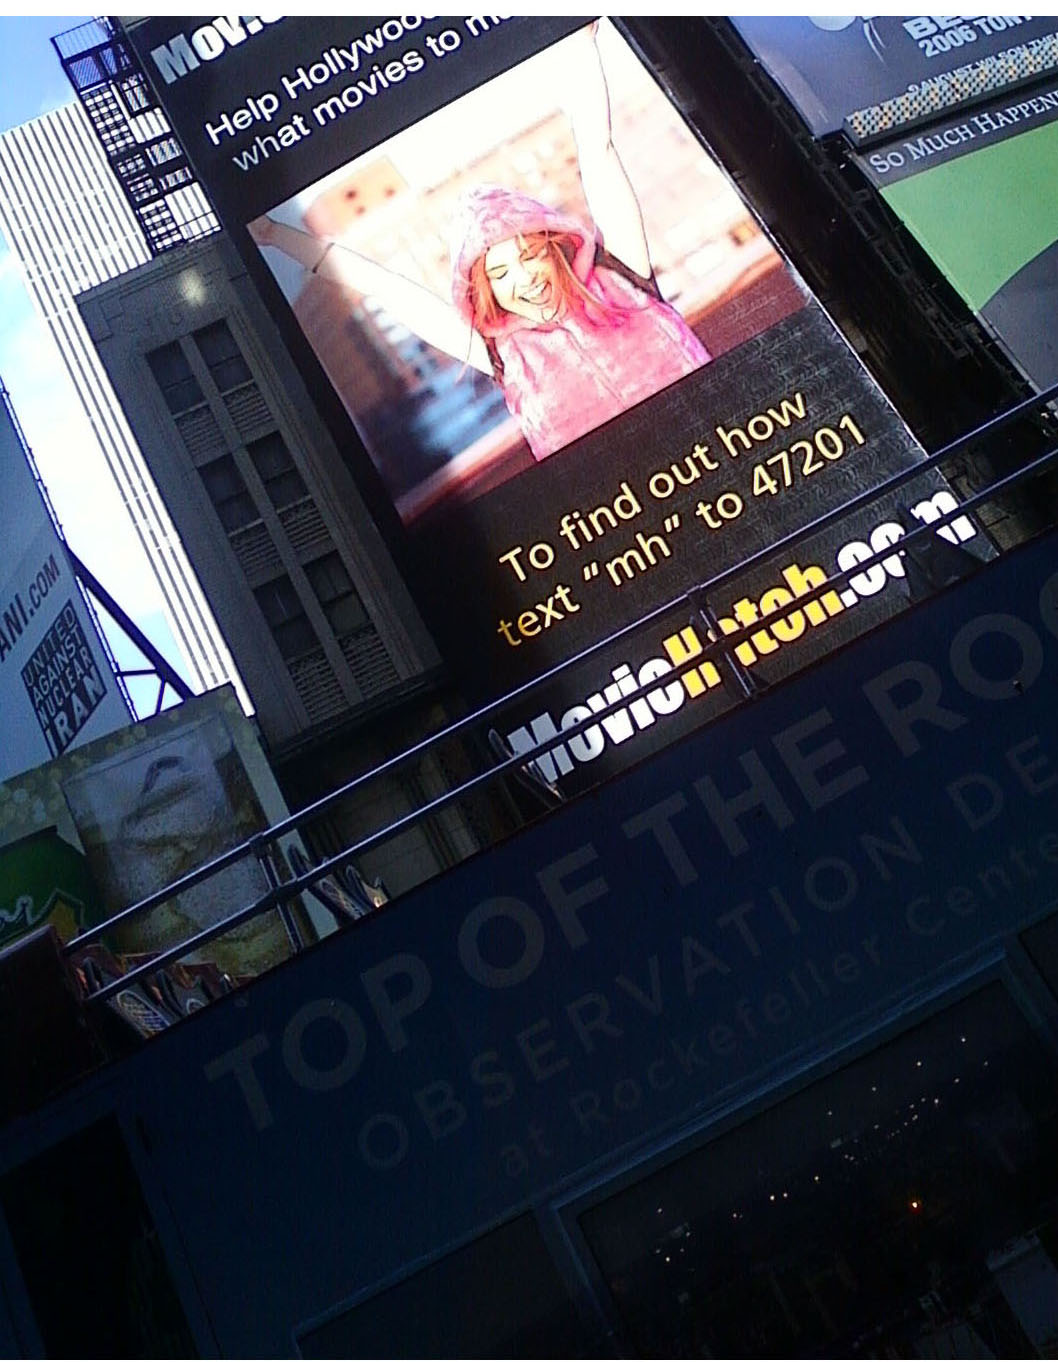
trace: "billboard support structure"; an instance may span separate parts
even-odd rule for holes
[[[124,668],[115,663],[115,671],[120,680],[136,677],[155,676],[159,682],[159,690],[153,714],[161,712],[167,687],[173,690],[180,701],[190,699],[194,693],[191,688],[76,554],[67,545],[67,553],[76,577],[89,594],[141,653],[148,665],[142,668]]]
[[[118,664],[105,634],[95,619],[99,639],[131,713],[136,711],[126,685],[126,679],[156,676],[160,684],[153,714],[161,713],[167,687],[171,689],[180,701],[192,698],[194,691],[68,545],[46,487],[42,479],[7,389],[0,378],[0,397],[52,523],[65,551],[73,574],[88,595],[87,604],[92,614],[96,615],[96,606],[101,607],[139,652],[147,665],[141,668],[124,668]]]

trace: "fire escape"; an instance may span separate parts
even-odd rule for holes
[[[157,254],[221,230],[208,199],[122,32],[107,18],[101,16],[51,39],[61,64],[91,122],[111,168],[140,225],[152,254]]]

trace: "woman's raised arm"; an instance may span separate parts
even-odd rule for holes
[[[612,140],[609,93],[596,42],[596,24],[578,36],[571,42],[571,55],[575,55],[563,83],[565,87],[563,101],[576,141],[581,181],[588,207],[609,251],[643,278],[650,278],[652,271],[647,240],[637,198]]]
[[[491,376],[493,371],[486,346],[482,338],[460,315],[454,306],[427,288],[337,242],[325,242],[311,234],[266,216],[249,223],[250,233],[259,246],[273,246],[313,274],[375,298],[390,315],[427,343],[458,360]]]

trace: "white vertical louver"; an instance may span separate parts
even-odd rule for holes
[[[36,307],[51,332],[136,531],[155,572],[171,628],[186,661],[192,687],[201,690],[232,681],[245,708],[250,703],[223,638],[78,311],[75,296],[149,261],[151,256],[142,233],[108,165],[83,107],[75,102],[0,135],[0,225]]]

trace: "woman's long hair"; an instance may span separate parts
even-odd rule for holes
[[[626,309],[593,296],[573,271],[572,263],[580,243],[579,238],[571,232],[537,231],[518,236],[529,251],[545,250],[552,264],[557,296],[555,318],[560,319],[564,314],[576,313],[595,323],[618,324]],[[470,267],[468,296],[473,315],[473,326],[482,336],[490,337],[509,314],[496,300],[482,254]]]

